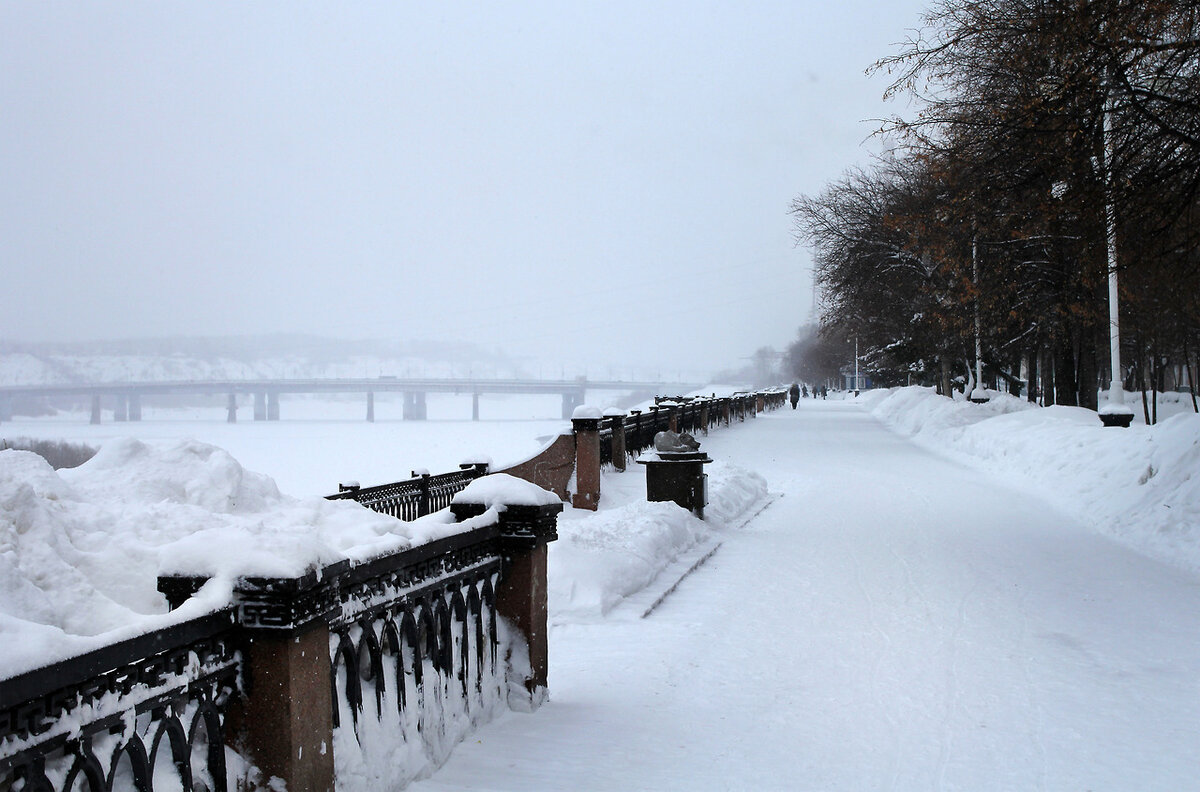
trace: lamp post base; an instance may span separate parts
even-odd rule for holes
[[[1099,417],[1105,427],[1115,427],[1128,428],[1131,424],[1133,417],[1133,413],[1100,413]]]

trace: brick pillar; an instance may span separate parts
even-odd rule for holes
[[[731,419],[731,403],[729,398],[725,398],[721,400],[722,416],[725,426],[729,426]]]
[[[674,404],[668,405],[668,427],[670,431],[677,433],[679,432],[679,421],[680,407]]]
[[[329,629],[322,619],[298,632],[259,630],[251,631],[245,645],[247,696],[232,703],[227,722],[230,742],[248,753],[267,779],[277,777],[285,781],[288,789],[332,792],[334,785],[330,644]]]
[[[700,412],[700,421],[703,434],[707,436],[709,432],[710,402],[706,399],[701,403]]]
[[[625,432],[625,413],[612,408],[605,410],[604,415],[610,422],[612,437],[612,463],[615,471],[625,471],[627,462],[627,456]]]
[[[503,563],[502,576],[495,590],[497,613],[514,632],[512,636],[524,645],[512,645],[507,668],[509,707],[521,711],[534,711],[546,700],[548,677],[547,604],[547,544],[557,538],[557,517],[564,505],[556,501],[539,505],[506,505],[499,518]],[[478,515],[494,504],[470,502],[469,491],[456,497],[450,508],[459,521]],[[548,493],[535,485],[529,483],[530,492]]]
[[[345,560],[296,578],[241,578],[234,589],[237,619],[242,632],[244,696],[231,699],[226,724],[227,742],[244,753],[263,773],[265,782],[273,776],[286,782],[287,789],[334,792],[333,734],[333,685],[328,618],[338,602],[335,579],[350,566]],[[175,609],[203,585],[206,577],[159,577],[158,588]]]
[[[91,409],[90,424],[97,425],[101,423],[101,396],[98,394],[93,394],[91,398]]]
[[[572,504],[575,508],[596,510],[600,497],[600,454],[599,431],[602,417],[600,411],[586,406],[577,407],[572,417],[576,451],[575,468],[576,487],[572,497]]]

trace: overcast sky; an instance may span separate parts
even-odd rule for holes
[[[302,331],[344,338],[455,337],[550,362],[702,372],[735,365],[762,345],[786,346],[811,310],[810,254],[793,244],[788,205],[879,150],[868,137],[881,116],[904,109],[880,101],[886,80],[863,72],[917,26],[924,2],[783,0],[779,2],[311,3],[57,3],[11,0],[0,5],[0,238],[4,291],[0,337],[25,341]]]

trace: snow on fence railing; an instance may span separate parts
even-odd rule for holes
[[[227,788],[226,750],[224,740],[227,704],[237,694],[242,662],[232,610],[225,610],[120,642],[0,682],[0,789],[71,790],[149,789],[152,777],[158,789],[204,789],[218,792]]]

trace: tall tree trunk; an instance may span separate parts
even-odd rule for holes
[[[1152,397],[1151,401],[1152,413],[1152,425],[1157,424],[1157,409],[1158,395],[1160,388],[1161,369],[1159,356],[1156,349],[1151,348],[1151,389]]]
[[[1054,383],[1055,405],[1078,406],[1078,392],[1075,374],[1075,363],[1072,345],[1069,341],[1061,341],[1055,345],[1054,356]]]
[[[1144,421],[1147,426],[1151,425],[1151,421],[1147,399],[1145,378],[1145,353],[1144,346],[1139,337],[1138,342],[1138,353],[1137,362],[1139,391],[1140,389],[1144,416]]]
[[[1094,326],[1089,325],[1084,327],[1081,333],[1079,348],[1078,379],[1079,406],[1095,411],[1098,407],[1098,362],[1096,353],[1097,347],[1096,339],[1098,335]]]
[[[1035,403],[1038,402],[1039,389],[1038,384],[1040,347],[1035,347],[1027,352],[1028,361],[1027,396],[1028,401]]]
[[[1183,343],[1184,366],[1187,373],[1187,380],[1194,412],[1200,413],[1200,407],[1197,406],[1197,399],[1195,377],[1195,371],[1189,351],[1187,340],[1187,335],[1185,332]]]
[[[950,359],[948,355],[944,354],[939,357],[940,369],[940,390],[942,395],[952,398],[951,373]]]

